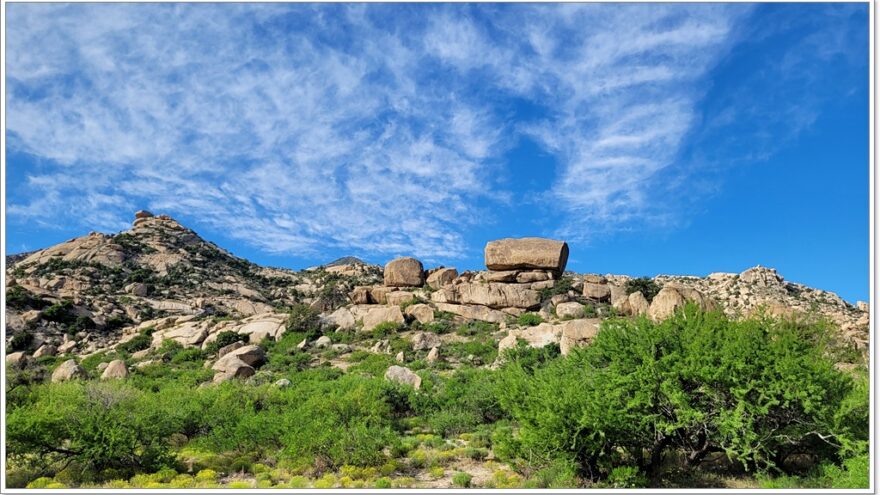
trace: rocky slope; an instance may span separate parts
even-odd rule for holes
[[[825,317],[836,325],[845,341],[864,350],[868,337],[868,307],[863,303],[853,306],[832,293],[786,281],[773,269],[756,267],[739,274],[715,273],[705,277],[659,276],[647,281],[619,275],[577,274],[564,271],[569,251],[565,242],[534,238],[493,241],[485,248],[487,271],[461,273],[450,267],[425,268],[413,258],[395,259],[382,268],[350,258],[298,272],[259,266],[229,254],[167,216],[138,212],[131,229],[114,235],[92,233],[17,259],[7,258],[7,363],[58,354],[89,356],[148,334],[150,347],[134,353],[132,359],[149,361],[150,352],[169,338],[185,346],[207,348],[224,330],[245,335],[250,344],[220,350],[214,358],[215,381],[251,376],[262,361],[258,344],[265,339],[280,339],[288,326],[290,308],[307,306],[320,313],[320,324],[328,331],[368,332],[391,326],[411,341],[413,353],[426,354],[427,360],[448,359],[453,367],[457,358],[442,355],[440,348],[468,337],[441,332],[443,325],[479,321],[497,325],[492,337],[500,350],[524,341],[533,346],[559,344],[563,353],[578,345],[588,345],[602,318],[613,314],[644,315],[659,321],[689,301],[739,317],[762,311],[773,315]],[[379,339],[361,345],[333,344],[334,354],[324,361],[345,368],[344,355],[358,350],[392,353],[386,341]],[[387,378],[419,386],[404,367],[389,369]],[[313,342],[302,341],[301,347],[331,347],[331,339],[324,337]],[[76,360],[67,366],[58,380],[77,377]],[[107,364],[115,375],[124,375],[116,362]],[[398,350],[398,361],[405,365],[409,358]]]

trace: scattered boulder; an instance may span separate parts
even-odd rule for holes
[[[431,288],[436,289],[449,285],[458,277],[458,271],[454,268],[448,268],[440,267],[440,268],[433,270],[428,274],[426,282]]]
[[[222,357],[218,359],[211,368],[218,371],[227,371],[237,365],[234,361],[239,360],[248,365],[256,368],[264,363],[266,356],[265,351],[262,347],[255,345],[247,345],[231,351]]]
[[[135,218],[137,219],[150,218],[154,216],[152,213],[146,210],[140,210],[136,212],[135,213]]]
[[[567,242],[541,238],[531,237],[515,239],[509,238],[488,242],[485,248],[485,265],[490,270],[551,270],[557,273],[562,273],[566,265],[569,252]]]
[[[292,382],[288,379],[284,378],[277,380],[273,385],[279,388],[286,388],[290,386]]]
[[[74,340],[70,340],[60,345],[57,349],[58,354],[66,354],[74,350],[78,343]]]
[[[51,377],[51,382],[56,383],[76,379],[87,379],[87,373],[73,358],[64,362],[55,369]]]
[[[419,260],[409,257],[402,257],[391,261],[386,264],[384,270],[384,285],[390,287],[421,287],[424,283],[424,269],[422,264]]]
[[[141,283],[133,283],[125,286],[124,289],[127,293],[140,297],[146,297],[149,292],[148,285]]]
[[[385,322],[391,322],[401,324],[406,323],[402,312],[399,306],[384,306],[371,309],[363,316],[363,331],[370,331],[378,325]]]
[[[426,361],[430,363],[434,363],[438,361],[439,359],[439,348],[437,347],[433,347],[429,352],[426,358]]]
[[[102,362],[97,365],[96,368],[97,371],[102,372],[109,366],[109,363],[107,362]]]
[[[507,336],[499,342],[499,354],[508,349],[516,347],[518,340],[523,340],[531,347],[536,348],[540,348],[550,344],[559,343],[562,330],[562,326],[553,325],[548,323],[542,323],[536,326],[523,329],[510,330]]]
[[[405,352],[401,351],[395,356],[395,360],[400,363],[403,363],[405,360],[404,353]]]
[[[578,319],[568,321],[560,325],[562,328],[560,340],[560,349],[562,355],[568,355],[573,348],[583,346],[589,345],[598,333],[601,319]]]
[[[57,350],[55,346],[48,344],[42,344],[33,354],[33,358],[39,358],[45,356],[53,356],[56,354]]]
[[[426,304],[414,304],[407,307],[405,310],[406,315],[415,318],[418,322],[425,324],[434,321],[434,311],[432,307]]]
[[[308,346],[308,342],[306,338],[304,338],[301,342],[296,345],[297,349],[301,351],[306,349]]]
[[[411,386],[417,390],[420,388],[421,382],[421,378],[409,369],[405,367],[395,365],[390,367],[389,367],[384,376],[387,380],[402,384]]]
[[[559,318],[581,318],[584,314],[584,305],[577,302],[565,302],[555,306],[556,314]]]
[[[870,311],[870,307],[868,303],[864,301],[857,301],[856,304],[857,309],[866,313]]]
[[[217,352],[218,358],[220,358],[233,351],[239,349],[245,345],[242,341],[237,341],[233,343],[220,348]]]
[[[332,340],[327,336],[320,336],[314,343],[314,347],[317,348],[327,348],[331,346],[332,344]]]
[[[344,307],[336,310],[331,314],[321,317],[321,321],[323,325],[331,327],[334,326],[341,330],[347,330],[355,327],[356,323],[356,319],[350,310]]]
[[[6,364],[11,366],[20,367],[20,368],[24,367],[28,360],[26,352],[22,351],[18,351],[6,355],[5,360]]]
[[[118,359],[110,362],[104,370],[101,376],[101,380],[118,379],[125,379],[128,375],[128,370],[123,360],[118,360]]]
[[[247,378],[253,376],[255,373],[255,369],[237,357],[230,358],[225,360],[223,368],[218,370],[215,363],[214,369],[218,371],[213,378],[213,383],[220,383],[235,378]]]
[[[425,350],[441,346],[441,341],[439,336],[432,332],[421,332],[421,331],[413,334],[411,341],[413,350],[416,351]]]

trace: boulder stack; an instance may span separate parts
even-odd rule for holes
[[[393,260],[387,263],[384,268],[384,285],[390,287],[419,287],[423,285],[425,281],[423,264],[418,260],[410,257],[401,257]]]
[[[492,241],[485,246],[485,263],[487,268],[492,271],[524,271],[528,270],[551,271],[558,275],[564,272],[569,252],[567,242],[533,237],[516,239],[510,238]]]

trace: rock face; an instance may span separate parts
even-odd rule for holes
[[[391,306],[387,307],[379,307],[371,309],[363,316],[363,331],[369,331],[373,329],[378,325],[385,322],[391,322],[399,324],[406,323],[402,312],[399,306]]]
[[[694,303],[704,310],[709,310],[714,309],[715,305],[710,299],[697,290],[685,287],[668,285],[659,291],[654,297],[646,314],[654,321],[660,321],[668,318],[673,315],[676,310],[683,307],[689,302]]]
[[[450,285],[458,276],[458,271],[454,268],[446,268],[443,267],[430,271],[427,277],[426,281],[429,286],[435,290],[447,285]]]
[[[740,274],[740,279],[744,282],[761,287],[766,287],[778,285],[783,281],[783,277],[779,275],[775,269],[757,266],[746,270]]]
[[[490,282],[485,284],[481,283],[464,283],[455,285],[439,290],[431,295],[434,302],[444,302],[471,305],[478,305],[496,309],[514,307],[514,308],[531,309],[537,307],[540,303],[540,296],[538,292],[520,285]]]
[[[398,306],[413,300],[417,297],[411,292],[405,291],[394,291],[386,294],[386,304],[391,305]]]
[[[420,388],[421,382],[421,378],[409,369],[405,367],[395,365],[388,368],[384,376],[387,380],[411,386],[417,390]]]
[[[569,256],[567,243],[555,240],[531,237],[517,239],[509,238],[488,242],[485,248],[485,266],[490,270],[502,271],[507,270],[550,270],[561,274],[564,270]]]
[[[424,269],[422,264],[419,260],[409,257],[398,258],[387,263],[384,268],[384,284],[389,287],[421,287],[424,283]]]
[[[56,368],[51,377],[51,382],[56,383],[76,379],[87,379],[87,374],[81,366],[77,364],[75,360],[71,359],[64,362]]]
[[[425,324],[434,321],[434,311],[432,307],[426,304],[414,304],[407,307],[405,311],[406,315],[413,317],[420,323]]]
[[[126,366],[124,361],[120,360],[112,360],[107,366],[104,370],[101,377],[102,380],[117,379],[125,379],[128,375],[128,370]]]
[[[435,303],[438,310],[451,313],[462,317],[468,319],[483,321],[491,323],[500,323],[505,321],[508,315],[502,311],[491,309],[485,306],[475,305],[464,305],[445,303]]]

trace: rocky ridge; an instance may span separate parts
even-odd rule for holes
[[[836,325],[844,339],[860,350],[868,345],[868,304],[850,305],[835,294],[786,281],[773,268],[755,267],[738,274],[716,272],[705,277],[657,276],[647,282],[659,291],[638,290],[631,276],[566,273],[568,249],[566,242],[536,238],[490,241],[485,250],[487,270],[459,272],[449,267],[427,268],[415,258],[397,258],[380,267],[352,258],[301,271],[261,267],[237,257],[206,241],[168,216],[139,211],[131,229],[114,235],[92,233],[11,261],[7,267],[7,363],[17,365],[46,356],[70,356],[52,375],[53,382],[84,376],[76,360],[113,349],[129,349],[132,372],[154,361],[165,341],[206,350],[224,333],[235,333],[247,342],[222,346],[205,365],[215,371],[213,382],[253,377],[266,359],[260,343],[280,340],[289,328],[291,307],[307,306],[316,313],[325,334],[348,332],[371,335],[389,328],[412,346],[400,351],[380,335],[346,344],[327,336],[302,342],[298,348],[332,350],[331,358],[314,357],[313,365],[325,362],[345,369],[344,356],[359,351],[396,355],[399,365],[388,371],[387,378],[418,386],[405,364],[416,357],[455,365],[463,359],[477,362],[475,356],[449,356],[443,348],[469,339],[466,335],[443,333],[444,325],[466,325],[477,321],[493,326],[489,337],[500,352],[521,344],[536,347],[557,344],[563,354],[594,339],[602,319],[611,315],[644,316],[660,321],[689,302],[739,318],[761,311],[778,316],[825,317]],[[128,374],[124,360],[105,363],[106,378],[124,379]]]

